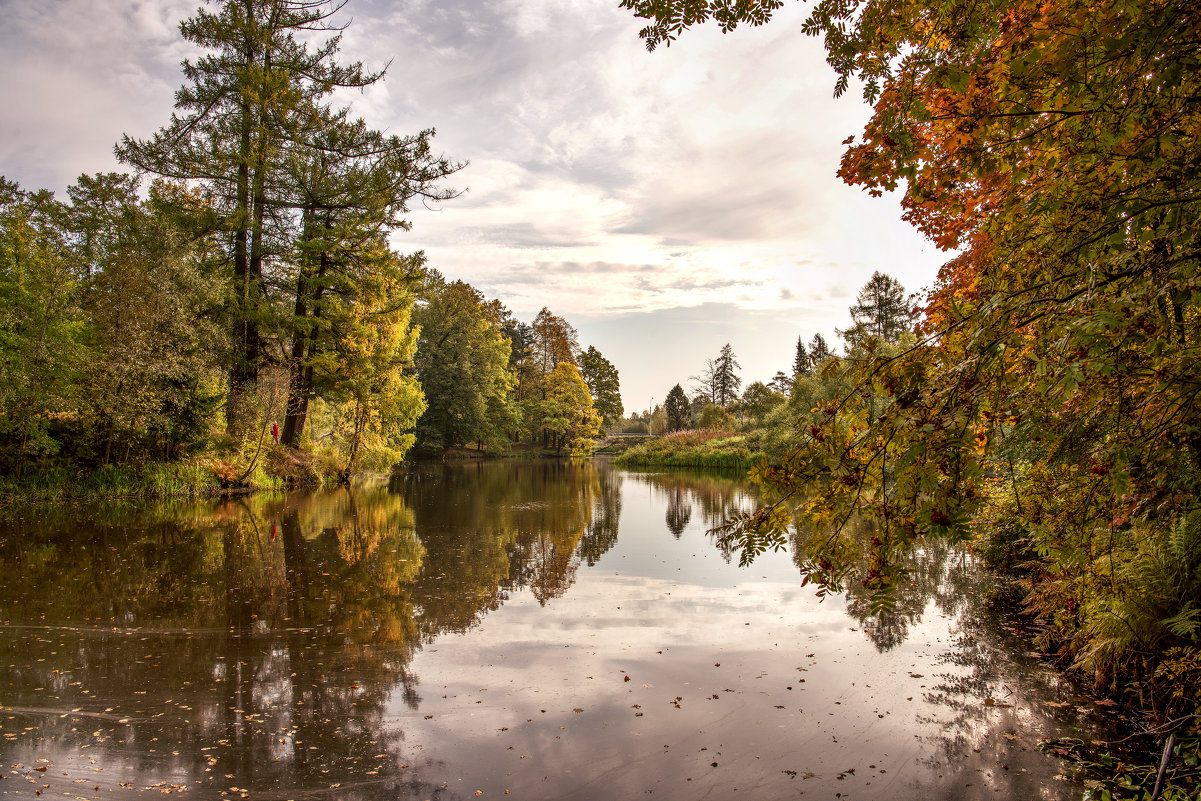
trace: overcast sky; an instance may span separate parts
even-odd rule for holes
[[[875,269],[888,272],[914,292],[930,285],[945,256],[901,221],[897,198],[873,199],[835,178],[844,138],[859,133],[870,111],[854,92],[833,100],[834,75],[824,62],[820,42],[799,33],[805,4],[787,4],[770,25],[722,36],[715,28],[691,31],[673,46],[647,53],[636,33],[643,24],[610,0],[349,0],[342,58],[390,68],[383,83],[344,98],[371,125],[401,134],[436,127],[435,145],[450,158],[470,162],[450,183],[464,194],[434,209],[413,209],[413,229],[393,242],[402,251],[424,249],[433,268],[469,282],[529,322],[543,305],[577,325],[582,346],[594,345],[619,369],[627,412],[660,402],[677,381],[691,394],[690,380],[728,341],[742,366],[744,385],[790,368],[797,337],[820,333],[835,344],[834,330],[849,324],[848,305]],[[119,169],[111,149],[123,133],[144,138],[167,122],[189,46],[179,38],[177,24],[196,9],[198,0],[0,0],[5,23],[0,32],[0,173],[28,188],[63,190],[80,174]]]

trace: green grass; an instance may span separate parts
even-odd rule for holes
[[[53,467],[19,476],[0,476],[0,504],[19,502],[50,502],[123,498],[198,497],[218,495],[232,491],[263,490],[278,490],[286,488],[287,480],[261,461],[239,486],[231,489],[228,485],[232,468],[209,455],[203,455],[188,460],[168,463],[154,462],[138,465],[108,465],[93,469]]]
[[[71,499],[138,497],[157,497],[212,494],[220,490],[219,480],[211,470],[196,462],[153,463],[142,466],[109,465],[93,470],[73,469],[58,467],[22,476],[7,476],[0,479],[0,503],[19,501],[59,501]]]
[[[747,470],[765,455],[756,448],[751,436],[727,431],[707,429],[694,431],[683,431],[645,441],[633,447],[614,459],[615,464],[625,466],[666,466],[723,468]]]

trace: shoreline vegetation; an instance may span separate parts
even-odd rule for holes
[[[328,453],[313,453],[272,445],[264,448],[258,462],[248,468],[239,468],[232,462],[213,454],[204,454],[171,462],[151,461],[140,464],[109,464],[94,469],[81,466],[54,466],[38,471],[15,475],[0,475],[0,506],[67,501],[146,500],[164,498],[210,498],[268,492],[313,490],[346,484],[361,476],[388,474],[369,471],[347,472],[344,465]],[[488,460],[569,458],[568,454],[551,449],[531,446],[499,451],[467,447],[449,449],[439,453],[411,453],[403,465],[437,462],[462,462]]]
[[[756,435],[716,429],[678,431],[659,437],[647,437],[614,457],[614,463],[620,466],[634,467],[657,466],[737,469],[747,471],[767,455],[759,447],[759,439]]]

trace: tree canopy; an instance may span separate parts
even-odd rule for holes
[[[211,11],[203,7],[179,26],[183,38],[205,52],[182,63],[186,84],[176,92],[176,112],[166,126],[146,141],[125,136],[117,148],[118,157],[137,168],[173,180],[198,182],[204,189],[213,227],[223,233],[233,278],[226,311],[234,346],[229,356],[227,430],[236,435],[250,425],[260,369],[275,360],[271,344],[280,327],[291,329],[292,370],[286,440],[294,443],[304,423],[311,386],[306,363],[323,349],[310,340],[321,327],[307,318],[320,314],[318,306],[353,275],[357,249],[373,250],[389,231],[408,227],[401,217],[409,200],[419,195],[442,199],[454,194],[436,184],[459,167],[430,153],[431,130],[410,137],[384,136],[329,105],[329,95],[337,89],[365,87],[379,80],[383,73],[366,71],[360,63],[338,64],[342,28],[333,19],[343,4],[314,0],[224,0]],[[290,326],[273,298],[273,286],[287,281],[294,266],[296,302]],[[330,33],[324,42],[310,42],[313,31]]]
[[[914,316],[911,304],[905,295],[904,288],[897,280],[876,270],[870,279],[860,290],[853,305],[849,309],[853,324],[850,328],[839,333],[850,348],[868,345],[868,337],[873,337],[880,342],[895,342],[904,334],[912,330]]]
[[[806,349],[802,336],[798,336],[796,346],[794,361],[792,366],[791,375],[793,379],[799,376],[809,375],[811,371],[811,365],[809,353]]]
[[[1197,646],[1196,628],[1178,624],[1195,612],[1192,584],[1152,566],[1169,558],[1195,572],[1201,557],[1194,533],[1201,518],[1201,419],[1198,256],[1201,227],[1201,82],[1201,19],[1190,1],[1014,0],[984,4],[952,0],[819,0],[802,30],[823,37],[839,95],[857,78],[875,109],[861,136],[849,138],[838,175],[875,195],[901,189],[905,217],[941,248],[953,250],[927,302],[917,345],[902,352],[880,346],[852,368],[827,359],[828,370],[848,369],[846,389],[811,415],[794,452],[757,474],[775,502],[732,529],[749,554],[782,540],[799,513],[818,534],[802,563],[812,578],[836,587],[847,581],[847,566],[862,558],[870,587],[883,591],[896,582],[899,554],[924,534],[966,535],[981,510],[1008,509],[1035,557],[1045,565],[1028,600],[1071,654],[1103,675],[1117,665],[1149,680],[1169,647]],[[622,0],[651,23],[643,33],[649,48],[671,40],[690,26],[714,17],[725,29],[763,22],[782,4],[777,0]],[[856,513],[874,521],[880,534],[864,542],[843,536]],[[1133,614],[1153,604],[1162,611],[1151,619]]]
[[[486,302],[480,291],[461,281],[447,282],[437,272],[430,272],[418,293],[419,306],[414,318],[420,330],[415,361],[420,382],[426,397],[427,407],[417,426],[417,440],[424,448],[437,450],[481,442],[495,445],[506,441],[511,433],[497,424],[506,418],[497,412],[508,404],[513,382],[509,371],[510,341],[498,327],[498,304]]]
[[[691,409],[689,401],[681,386],[677,382],[668,393],[665,400],[665,410],[667,421],[668,433],[682,430],[688,427],[691,416]]]
[[[596,412],[602,417],[603,425],[607,428],[614,427],[622,417],[624,411],[621,399],[619,374],[616,368],[593,346],[589,346],[587,350],[578,354],[578,360],[582,376],[588,386]]]

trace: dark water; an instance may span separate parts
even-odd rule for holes
[[[913,559],[911,581],[892,612],[874,614],[863,597],[817,599],[786,553],[767,554],[744,570],[705,531],[732,510],[755,502],[744,482],[727,476],[623,472],[603,464],[490,464],[417,469],[388,483],[312,495],[262,496],[212,503],[128,505],[11,512],[0,532],[0,796],[93,799],[186,793],[186,797],[277,799],[617,799],[649,796],[673,799],[1068,799],[1081,793],[1056,760],[1034,749],[1043,735],[1101,736],[1106,721],[1031,657],[983,604],[988,579],[960,554],[931,547]]]

